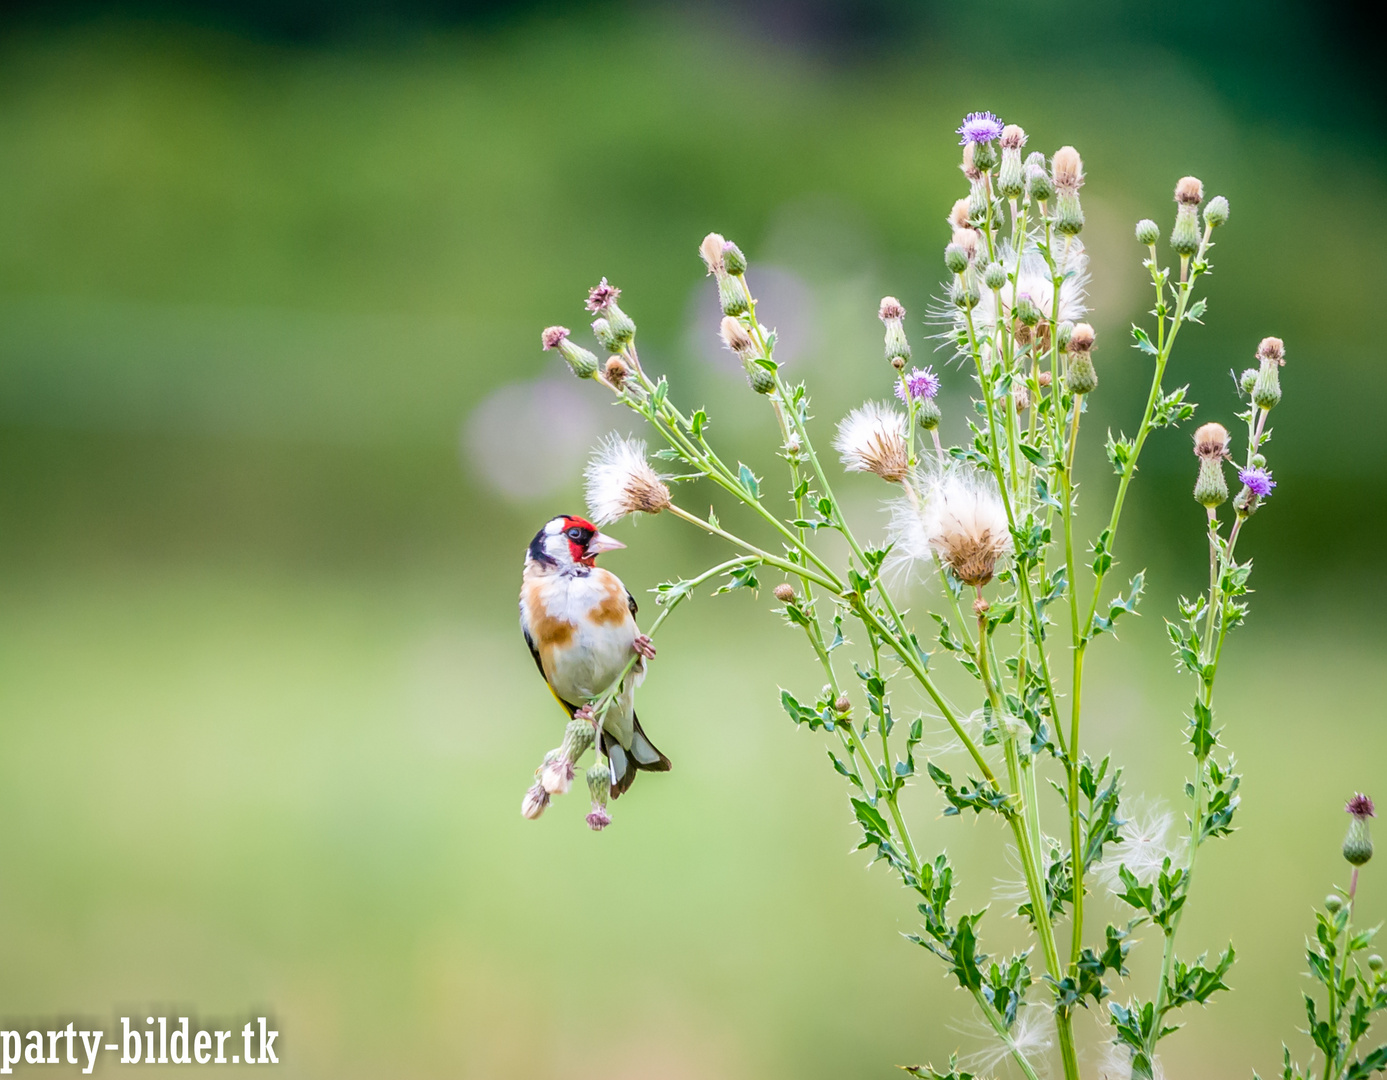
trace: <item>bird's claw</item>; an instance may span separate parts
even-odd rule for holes
[[[595,722],[593,708],[591,704],[585,704],[577,709],[574,714],[574,719],[584,721],[591,724]]]
[[[644,634],[638,634],[633,641],[633,648],[639,655],[646,659],[653,659],[656,655],[656,649],[650,637]]]

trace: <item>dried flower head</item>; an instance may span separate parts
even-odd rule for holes
[[[959,167],[969,181],[975,184],[982,178],[982,171],[975,162],[976,154],[974,144],[970,142],[964,145],[961,162]]]
[[[1228,456],[1230,439],[1229,433],[1224,426],[1216,422],[1209,422],[1198,428],[1194,435],[1194,453],[1201,458],[1222,458]]]
[[[1060,190],[1073,192],[1078,190],[1084,182],[1082,162],[1079,152],[1073,146],[1063,146],[1052,157],[1052,176],[1055,187]]]
[[[720,333],[725,347],[740,357],[744,359],[753,354],[756,350],[754,341],[740,320],[734,316],[728,315],[723,318],[720,328]]]
[[[889,405],[870,401],[853,411],[839,423],[833,446],[839,453],[844,466],[850,471],[871,472],[888,481],[899,482],[905,478],[909,468],[909,455],[906,440],[906,418]]]
[[[670,505],[670,490],[646,461],[644,442],[612,434],[601,442],[585,471],[585,488],[587,501],[593,521],[599,525],[607,524],[633,513],[656,514]]]
[[[782,603],[789,603],[794,600],[796,595],[793,586],[786,582],[782,582],[775,587],[774,591],[774,595],[777,600]]]
[[[604,377],[617,391],[621,391],[629,374],[629,369],[626,363],[618,356],[613,355],[608,358],[604,367]]]
[[[545,329],[542,333],[542,346],[546,351],[558,348],[563,341],[570,336],[570,329],[562,326],[552,326]]]
[[[594,831],[601,831],[611,824],[611,815],[605,806],[593,802],[591,811],[586,817],[586,824]]]
[[[1004,126],[998,117],[990,112],[975,112],[967,114],[963,123],[955,132],[961,136],[960,145],[968,145],[989,142],[999,139],[1003,135]]]
[[[700,244],[699,253],[707,268],[707,274],[719,274],[724,268],[724,256],[725,238],[720,234],[711,231]]]
[[[1278,337],[1266,337],[1260,343],[1256,353],[1256,358],[1261,362],[1274,361],[1280,366],[1284,366],[1285,360],[1284,342]]]
[[[1345,811],[1352,816],[1361,820],[1375,817],[1375,808],[1372,798],[1362,793],[1357,793],[1345,804]]]
[[[1023,129],[1019,125],[1011,124],[1004,127],[1000,136],[1001,145],[1004,150],[1013,149],[1018,150],[1026,145],[1027,137]]]
[[[1089,323],[1081,322],[1075,325],[1068,340],[1067,349],[1069,353],[1082,353],[1090,351],[1094,345],[1095,335],[1093,327]]]
[[[1202,183],[1197,177],[1187,176],[1180,179],[1176,185],[1174,197],[1176,202],[1182,205],[1197,205],[1202,201],[1204,192]]]
[[[934,399],[941,388],[941,380],[930,366],[923,369],[915,368],[896,383],[895,395],[903,402],[907,401],[907,393],[910,400]]]
[[[969,227],[969,200],[964,197],[955,202],[946,220],[953,230]]]
[[[522,801],[521,816],[531,820],[537,819],[549,805],[550,795],[541,782],[537,781],[532,787],[528,789]]]
[[[549,795],[566,794],[570,790],[571,784],[576,774],[574,763],[558,751],[550,751],[545,760],[540,772],[540,784]]]
[[[981,237],[977,230],[970,228],[955,229],[952,239],[952,244],[962,250],[969,263],[976,262],[981,248]]]
[[[608,283],[607,279],[603,277],[598,285],[589,290],[589,294],[585,306],[588,311],[595,314],[604,312],[616,302],[620,295],[620,289]]]
[[[905,309],[895,297],[889,296],[882,298],[879,308],[878,317],[883,322],[903,320],[906,314]]]
[[[1267,469],[1255,466],[1240,469],[1238,473],[1239,480],[1248,490],[1251,494],[1259,498],[1267,498],[1276,486],[1271,473]]]
[[[917,473],[912,487],[921,494],[917,500],[905,497],[892,501],[888,536],[893,546],[890,558],[893,568],[931,568],[925,573],[932,573],[932,562],[937,556],[967,585],[982,586],[992,579],[998,563],[1012,551],[1012,541],[1004,505],[992,476],[973,466],[959,464]]]

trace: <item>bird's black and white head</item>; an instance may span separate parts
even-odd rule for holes
[[[594,566],[596,557],[603,552],[624,548],[624,544],[602,533],[586,519],[571,515],[560,515],[548,521],[531,542],[527,555],[527,564],[570,573],[585,573]]]

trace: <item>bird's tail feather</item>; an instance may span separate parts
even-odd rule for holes
[[[637,717],[633,716],[634,731],[629,752],[612,736],[604,730],[602,734],[602,749],[609,759],[613,776],[611,794],[615,800],[631,786],[637,771],[669,771],[672,763],[646,736]]]

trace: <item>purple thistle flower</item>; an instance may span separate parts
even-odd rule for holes
[[[990,112],[974,112],[967,115],[964,122],[955,132],[961,136],[960,145],[991,142],[1000,138],[1004,125],[996,115]]]
[[[903,381],[898,381],[895,387],[895,394],[903,402],[907,402],[907,392],[910,400],[933,399],[939,391],[941,384],[939,376],[933,372],[931,366],[924,369],[916,368],[903,376]]]
[[[1347,813],[1360,820],[1375,817],[1375,809],[1373,801],[1367,794],[1357,793],[1348,801],[1345,807]]]
[[[601,831],[611,823],[611,817],[606,807],[594,802],[591,811],[586,818],[586,822],[593,831]]]
[[[600,313],[606,311],[619,297],[621,290],[609,283],[604,276],[596,287],[591,288],[585,306],[590,313]]]
[[[1276,484],[1268,470],[1258,467],[1240,469],[1238,474],[1239,480],[1253,495],[1259,498],[1264,498],[1270,495]]]

